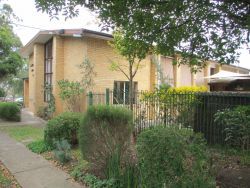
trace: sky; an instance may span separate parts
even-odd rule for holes
[[[35,6],[35,0],[4,0],[3,2],[10,4],[14,12],[18,17],[22,19],[22,21],[16,23],[19,25],[15,25],[14,28],[15,33],[19,36],[23,44],[24,45],[41,30],[57,29],[82,28],[98,31],[101,31],[101,29],[98,25],[98,20],[95,14],[91,13],[91,12],[84,8],[80,8],[80,13],[78,17],[71,19],[67,19],[65,22],[64,16],[59,16],[59,20],[53,19],[52,21],[47,13],[38,12]],[[239,66],[244,67],[250,69],[250,49],[240,49],[241,55],[238,61],[240,61]],[[23,27],[27,25],[29,27]]]

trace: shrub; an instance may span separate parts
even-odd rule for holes
[[[45,152],[51,149],[45,144],[44,140],[37,140],[39,141],[35,141],[28,144],[27,146],[32,152],[40,154]]]
[[[194,108],[199,101],[198,101],[196,95],[195,97],[195,93],[198,93],[207,91],[207,88],[203,86],[199,87],[200,86],[189,86],[175,87],[171,88],[165,86],[155,90],[156,91],[144,92],[142,94],[141,100],[145,103],[150,106],[154,109],[156,105],[160,107],[159,111],[159,115],[157,114],[164,124],[180,124],[180,123],[185,127],[189,127],[193,125],[194,120],[193,116],[190,116],[190,113],[194,113],[195,108]]]
[[[88,175],[84,176],[84,181],[87,185],[88,186],[91,188],[105,188],[116,187],[114,186],[115,182],[114,179],[106,179],[102,180],[95,176],[90,174],[86,174]]]
[[[58,140],[54,142],[55,148],[57,148],[53,151],[54,153],[55,158],[62,164],[64,164],[71,160],[71,147],[67,140],[63,139],[64,140]]]
[[[80,124],[80,117],[81,117],[80,113],[65,112],[48,121],[44,133],[44,139],[46,144],[51,147],[54,147],[54,140],[59,140],[66,139],[72,146],[77,144],[78,142],[78,136],[77,138],[78,131]]]
[[[79,132],[79,136],[80,148],[84,159],[88,161],[91,165],[91,169],[99,175],[104,176],[105,172],[108,167],[108,161],[114,154],[119,156],[119,165],[124,161],[126,157],[129,150],[130,140],[133,128],[132,121],[132,113],[127,109],[119,107],[105,106],[94,106],[89,108],[82,119]]]
[[[215,114],[215,122],[219,124],[218,125],[223,127],[223,131],[225,134],[225,142],[231,146],[235,147],[239,147],[243,149],[249,149],[250,147],[250,106],[239,106],[233,109],[225,109],[224,111],[220,111]]]
[[[6,97],[6,93],[4,89],[2,88],[0,88],[0,97]]]
[[[21,112],[19,107],[17,103],[11,102],[0,102],[0,118],[11,121],[20,121],[21,119]]]
[[[45,120],[48,120],[49,119],[48,108],[47,106],[41,106],[38,108],[37,115],[37,116]]]
[[[207,157],[204,140],[199,136],[194,134],[189,130],[173,128],[156,127],[156,128],[142,132],[139,136],[137,142],[137,146],[139,167],[141,175],[142,187],[214,187],[214,183],[211,179],[211,177],[208,173]]]

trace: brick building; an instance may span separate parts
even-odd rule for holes
[[[24,80],[24,100],[25,106],[35,114],[40,107],[44,106],[47,99],[44,90],[44,83],[50,83],[53,87],[53,93],[55,97],[56,109],[57,114],[64,111],[63,105],[58,95],[59,91],[57,81],[65,79],[72,81],[80,81],[82,78],[80,72],[79,66],[87,57],[94,66],[95,74],[93,92],[104,92],[106,88],[115,89],[124,88],[125,90],[128,86],[127,78],[120,72],[110,70],[110,61],[118,61],[126,64],[126,61],[114,51],[108,43],[112,39],[112,35],[104,33],[83,29],[63,29],[61,30],[53,30],[41,31],[27,44],[22,48],[21,52],[22,56],[28,58],[29,64],[29,78]],[[173,57],[154,56],[150,55],[142,61],[142,66],[138,71],[134,79],[135,90],[152,90],[161,83],[160,74],[164,77],[165,81],[175,86],[179,86],[204,85],[209,87],[207,81],[203,78],[222,69],[234,72],[245,73],[249,73],[249,70],[233,66],[227,65],[220,66],[215,62],[207,62],[207,66],[200,72],[195,74],[190,71],[189,67],[185,65],[179,66],[172,66]],[[85,111],[85,98],[81,102]],[[159,65],[151,60],[156,57]]]

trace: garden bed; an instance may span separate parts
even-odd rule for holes
[[[21,188],[21,187],[17,181],[14,177],[9,171],[3,164],[0,160],[0,187],[3,188]]]
[[[223,175],[223,171],[228,170],[234,170],[235,172],[239,172],[243,169],[242,173],[250,169],[250,151],[244,151],[227,148],[217,147],[212,147],[208,146],[207,148],[208,152],[211,156],[210,162],[211,168],[211,174],[215,179],[217,176],[217,181],[221,186],[224,183],[228,183],[227,179],[223,179],[218,178],[218,175]],[[36,153],[40,153],[41,150],[41,155],[46,159],[50,161],[53,165],[71,175],[72,179],[73,179],[85,186],[83,175],[84,177],[84,171],[87,167],[87,162],[82,159],[80,151],[77,147],[71,149],[71,159],[68,163],[62,164],[56,160],[52,151],[44,151],[40,148],[44,145],[36,144],[32,147],[28,146],[32,151],[36,151]],[[42,141],[40,142],[43,143],[43,128],[39,127],[31,126],[24,126],[20,127],[5,127],[0,129],[0,131],[3,131],[10,135],[13,138],[27,145],[28,145],[32,142]],[[236,179],[240,176],[241,177],[238,173],[230,173],[230,181]],[[16,180],[10,178],[13,176],[7,174],[6,177],[11,179],[6,181],[7,183],[11,182],[18,187],[18,184],[15,184]],[[7,168],[2,168],[0,163],[1,170]],[[9,171],[4,170],[5,174]],[[244,180],[246,179],[244,174],[243,174]],[[247,175],[250,176],[250,174]]]

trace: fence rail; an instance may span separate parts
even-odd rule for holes
[[[218,126],[214,121],[214,114],[220,110],[228,108],[233,108],[240,105],[250,105],[250,93],[220,92],[190,93],[172,93],[161,95],[148,95],[150,92],[142,91],[133,93],[133,121],[135,125],[135,135],[146,129],[154,126],[161,125],[170,126],[175,125],[181,127],[193,129],[194,131],[203,133],[208,142],[208,143],[215,144],[215,143],[224,144],[225,135],[224,135],[222,126]],[[87,96],[88,101],[88,105],[110,105],[121,106],[129,108],[129,101],[128,92],[124,91],[114,91],[107,89],[105,93],[94,93],[90,92]]]

